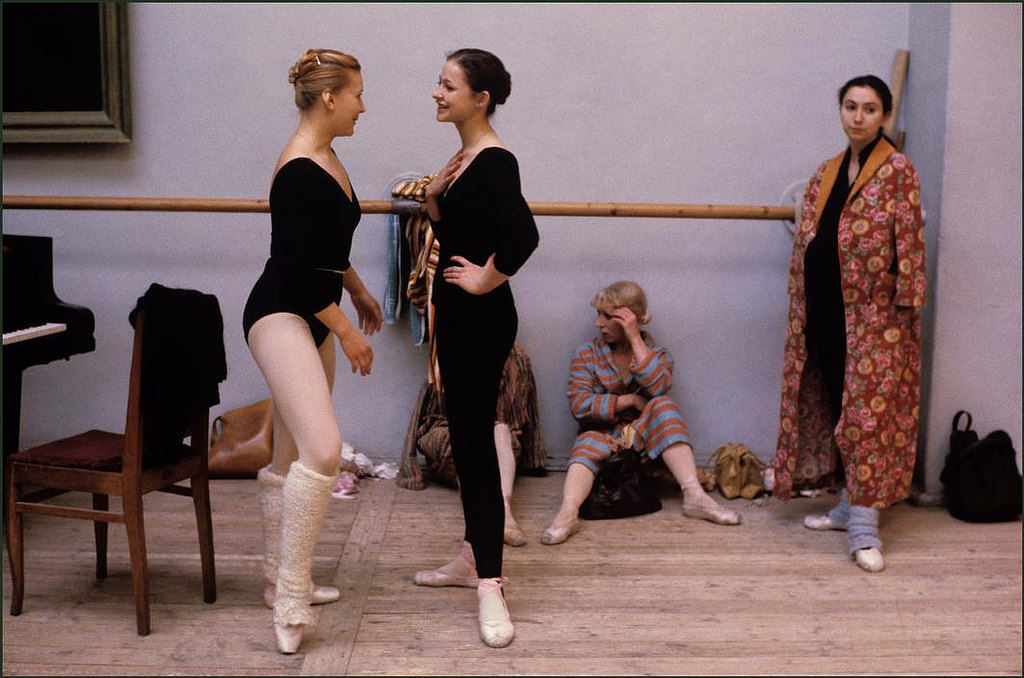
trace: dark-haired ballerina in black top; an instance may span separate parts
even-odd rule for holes
[[[354,373],[369,375],[374,351],[360,331],[369,336],[379,330],[383,320],[380,308],[348,261],[352,238],[361,210],[347,174],[330,145],[336,136],[352,136],[357,118],[363,112],[361,67],[355,57],[332,50],[308,50],[289,71],[301,117],[298,128],[279,156],[270,193],[272,236],[270,258],[249,296],[243,314],[243,327],[248,345],[269,386],[274,401],[273,462],[258,472],[264,543],[265,604],[273,608],[276,643],[282,653],[295,653],[301,643],[303,628],[315,621],[309,605],[333,602],[339,598],[339,589],[311,583],[312,554],[337,476],[342,442],[331,394],[334,378],[335,352],[333,334],[337,337]],[[359,330],[352,324],[338,306],[346,289],[358,315]]]
[[[515,340],[518,319],[508,279],[523,265],[539,242],[535,223],[521,192],[517,161],[501,142],[487,119],[510,93],[510,78],[501,61],[490,52],[466,48],[452,53],[444,64],[434,94],[438,121],[455,123],[463,145],[427,187],[427,207],[440,248],[438,270],[432,294],[435,309],[437,354],[466,527],[463,549],[456,559],[436,570],[416,573],[416,584],[434,586],[477,586],[480,636],[487,645],[501,648],[512,641],[514,631],[502,593],[502,563],[504,507],[494,435],[495,415],[502,369]]]

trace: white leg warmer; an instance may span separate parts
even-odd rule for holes
[[[321,530],[323,519],[330,497],[330,493],[336,482],[336,476],[326,476],[310,469],[297,460],[291,466],[283,487],[283,501],[280,556],[279,561],[274,612],[274,623],[282,625],[298,625],[313,624],[314,616],[311,607],[311,572],[314,547]]]
[[[281,545],[281,524],[282,518],[284,477],[272,472],[268,466],[259,470],[257,475],[260,491],[260,506],[264,548],[263,572],[267,583],[276,586]]]

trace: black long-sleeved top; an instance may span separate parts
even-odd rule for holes
[[[817,316],[820,312],[826,322],[834,322],[836,313],[842,318],[843,309],[838,252],[838,227],[839,219],[853,183],[847,175],[852,151],[848,148],[831,191],[822,212],[815,237],[808,245],[805,254],[805,277],[806,281],[808,324],[812,322],[812,315]],[[881,135],[860,151],[857,164],[862,168],[881,137]]]
[[[253,324],[261,317],[277,312],[289,312],[303,317],[309,325],[316,344],[321,344],[330,331],[313,315],[340,301],[343,290],[343,272],[350,267],[349,258],[353,234],[361,216],[360,204],[354,193],[351,201],[331,174],[310,158],[299,157],[285,163],[274,178],[269,197],[272,228],[270,255],[263,272],[251,291],[243,315],[243,327],[246,337]]]
[[[440,246],[438,272],[433,281],[432,301],[439,310],[458,308],[466,311],[481,310],[503,301],[512,302],[511,290],[507,281],[487,294],[473,295],[445,281],[441,271],[452,264],[451,256],[461,256],[482,267],[491,254],[495,254],[494,266],[500,273],[513,276],[526,261],[539,243],[539,235],[531,211],[522,195],[518,165],[514,155],[502,147],[488,147],[481,151],[438,201],[442,219],[431,224]]]

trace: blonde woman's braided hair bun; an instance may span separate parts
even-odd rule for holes
[[[336,50],[326,49],[308,49],[288,70],[288,82],[295,87],[295,105],[301,110],[308,110],[324,91],[337,92],[347,85],[353,73],[361,71],[361,66],[355,57]]]

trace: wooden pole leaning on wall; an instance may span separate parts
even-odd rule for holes
[[[794,208],[782,206],[648,203],[543,202],[528,202],[531,212],[537,216],[680,218],[705,219],[760,220],[794,220]],[[207,198],[161,198],[3,195],[3,209],[125,211],[204,212],[239,213],[269,213],[268,200],[217,199]],[[367,200],[360,203],[363,214],[413,213],[423,209],[419,203],[412,201]]]
[[[886,135],[895,142],[897,150],[902,151],[905,135],[903,131],[896,131],[904,89],[908,74],[909,56],[909,50],[898,50],[895,56],[892,77],[890,83],[890,89],[893,99],[891,115],[883,130]]]

